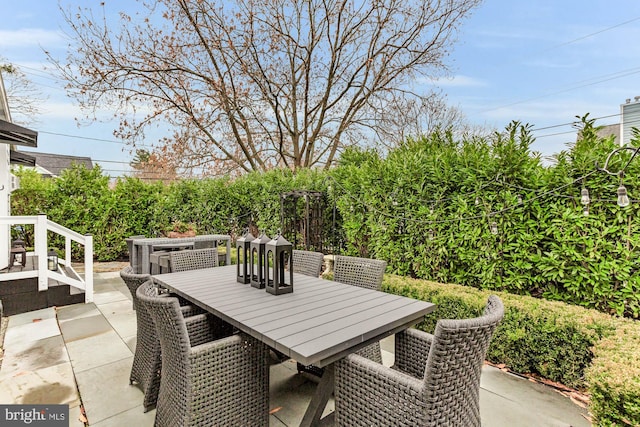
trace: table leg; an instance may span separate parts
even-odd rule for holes
[[[231,248],[230,239],[227,239],[226,242],[226,264],[224,265],[231,265]]]
[[[149,274],[150,272],[150,245],[142,245],[142,251],[141,260],[140,273],[143,274]]]
[[[317,426],[322,425],[322,413],[324,412],[326,405],[334,390],[334,367],[332,363],[326,367],[320,381],[306,411],[300,426],[305,427]]]
[[[133,273],[139,274],[140,272],[140,267],[138,263],[138,245],[136,245],[132,243],[132,246],[130,254],[130,264],[133,269]]]

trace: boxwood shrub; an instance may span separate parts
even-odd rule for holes
[[[383,284],[384,291],[436,303],[438,308],[417,328],[432,333],[439,318],[466,318],[480,315],[490,293],[498,294],[505,306],[505,315],[492,340],[487,357],[490,362],[504,364],[514,372],[538,375],[590,394],[590,410],[595,425],[609,426],[640,425],[640,326],[634,321],[615,317],[593,310],[551,301],[499,292],[484,291],[459,285],[438,283],[386,274]]]

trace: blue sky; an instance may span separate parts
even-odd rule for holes
[[[438,82],[450,104],[459,108],[471,123],[501,129],[512,120],[533,124],[537,139],[532,148],[546,157],[566,148],[566,144],[576,139],[570,124],[579,115],[590,114],[600,125],[619,122],[620,105],[626,100],[640,94],[640,17],[640,2],[633,0],[602,1],[552,0],[486,0],[463,25],[449,60],[453,78]],[[3,17],[0,33],[0,56],[19,66],[49,99],[42,107],[44,114],[32,128],[39,131],[39,151],[91,157],[111,175],[120,175],[131,158],[129,148],[117,143],[112,135],[113,123],[100,123],[78,128],[73,118],[82,115],[66,95],[62,84],[42,70],[46,63],[43,48],[60,58],[65,57],[67,41],[63,35],[64,23],[56,2],[52,0],[0,0],[0,10]],[[107,10],[115,12],[132,6],[133,0],[106,1]],[[77,1],[63,1],[62,5],[99,5],[100,1]]]
[[[590,114],[601,125],[619,123],[618,115],[625,99],[640,95],[640,15],[640,1],[620,0],[615,2],[599,1],[548,0],[522,1],[487,0],[475,13],[462,30],[460,41],[451,57],[454,79],[443,86],[451,104],[459,107],[472,122],[501,128],[511,120],[517,120],[534,125],[536,140],[532,148],[547,156],[566,148],[566,143],[576,140],[571,125],[557,126],[573,122],[576,115]]]

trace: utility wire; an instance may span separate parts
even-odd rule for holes
[[[574,134],[578,131],[573,130],[575,131],[568,131],[555,133],[549,134],[540,135],[535,137],[537,139],[554,136],[565,135],[570,134]]]
[[[604,76],[599,80],[584,84],[579,84],[563,89],[547,93],[522,100],[503,105],[480,111],[482,113],[484,113],[525,103],[550,96],[559,94],[590,86],[608,81],[617,79],[640,73],[640,67],[630,69]],[[603,78],[612,75],[614,77]]]
[[[68,134],[46,131],[39,130],[38,133],[46,134],[50,135],[61,136],[72,138],[90,140],[92,141],[103,142],[118,144],[125,145],[126,143],[122,141],[110,140],[98,138]]]
[[[600,83],[634,74],[639,72],[637,68],[630,69],[624,70],[602,76],[576,82],[577,86],[573,86],[569,88],[531,98],[521,101],[517,101],[510,104],[496,107],[480,112],[487,112],[523,103],[553,95]],[[639,20],[640,20],[640,17],[636,17],[631,19],[579,37],[568,41],[557,44],[536,52],[545,52],[583,40],[605,32]],[[582,84],[590,81],[591,80],[597,80],[597,81],[582,85]]]
[[[584,40],[591,37],[605,32],[622,26],[636,21],[640,20],[640,17],[636,17],[634,18],[623,22],[603,29],[574,39],[569,41],[557,44],[543,50],[543,52],[555,49],[559,47],[565,46],[580,41]]]
[[[554,128],[567,126],[571,125],[571,126],[575,125],[580,122],[578,121],[574,121],[570,122],[561,124],[553,125],[537,128],[532,128],[531,131],[537,131],[550,129]],[[618,117],[622,115],[619,113],[603,116],[592,118],[595,120],[603,119],[605,118]]]
[[[62,133],[46,131],[39,130],[38,133],[60,136],[68,137],[78,139],[82,139],[100,142],[104,142],[117,144],[122,145],[126,145],[129,143],[122,141],[110,140],[106,139],[89,137],[77,135]],[[531,130],[532,132],[566,126],[571,125],[575,125],[578,121],[569,122],[560,124],[547,126],[539,128],[532,128]],[[619,112],[618,114],[614,114],[597,117],[593,118],[596,120],[607,118],[616,117],[621,115]],[[139,147],[150,148],[155,148],[155,146],[151,145],[140,144]],[[549,135],[544,135],[536,137],[537,138],[548,136],[553,136],[558,134],[551,134]],[[567,133],[573,133],[574,131],[570,132],[564,132]]]

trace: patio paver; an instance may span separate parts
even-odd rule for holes
[[[116,272],[95,273],[95,303],[60,307],[57,311],[52,308],[11,317],[7,334],[9,342],[5,342],[5,362],[0,369],[0,403],[37,403],[36,399],[45,399],[47,403],[70,403],[71,427],[80,427],[78,402],[81,398],[90,426],[107,427],[129,425],[144,427],[153,425],[155,410],[144,413],[142,406],[143,393],[128,381],[135,344],[135,315],[130,304],[131,296]],[[501,371],[485,365],[481,382],[481,413],[483,425],[491,427],[531,426],[586,427],[591,425],[585,417],[587,412],[553,389]],[[271,367],[271,406],[270,427],[293,427],[299,424],[316,384],[305,374],[297,374],[295,361],[289,360]],[[384,364],[393,364],[393,339],[387,339],[382,342]],[[55,382],[59,383],[60,393],[46,395],[39,393]],[[75,391],[76,384],[80,392],[62,396],[68,388]],[[327,411],[333,410],[331,401]],[[47,358],[52,363],[45,367]]]

